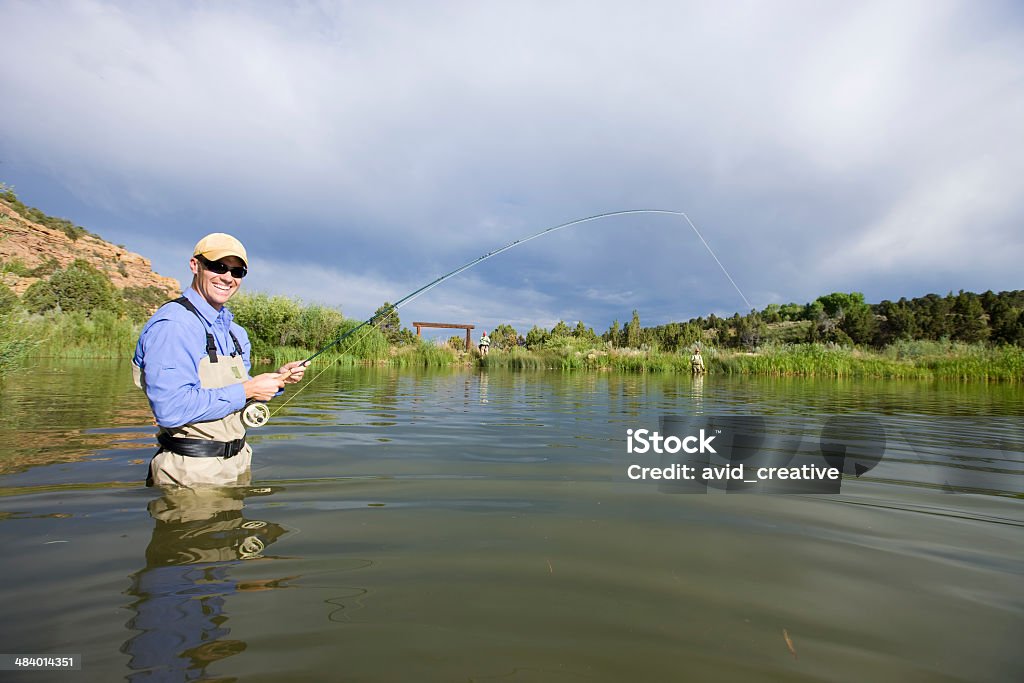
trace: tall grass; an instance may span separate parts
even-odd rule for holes
[[[267,364],[276,368],[293,361],[303,360],[313,355],[316,350],[292,346],[272,347],[267,351],[258,355],[252,355],[252,364]],[[330,350],[317,357],[314,363],[318,364],[325,363],[334,363],[342,365],[355,365],[359,363],[360,359],[348,353],[340,353]]]
[[[439,345],[426,342],[422,342],[415,344],[397,348],[394,354],[389,359],[389,363],[401,367],[418,367],[435,368],[448,367],[463,363],[464,354],[447,345]]]
[[[31,340],[30,351],[32,356],[67,358],[126,358],[131,356],[143,324],[109,311],[63,312],[52,311],[41,315],[12,315],[9,337],[13,340]],[[335,339],[359,325],[359,321],[344,320],[339,312],[319,307],[312,307],[299,311],[291,320],[294,325],[283,332],[266,322],[273,319],[270,314],[258,321],[250,335],[253,361],[286,359],[293,360],[305,358]],[[336,360],[342,357],[364,360],[382,360],[388,358],[390,346],[380,331],[368,326],[359,330],[327,353]],[[284,340],[271,343],[267,336]]]
[[[879,351],[820,344],[766,343],[752,352],[727,351],[705,346],[704,353],[708,374],[844,378],[941,379],[1024,382],[1024,348],[1010,346],[998,347],[942,341],[899,342]],[[643,349],[618,349],[605,345],[594,347],[572,337],[552,337],[534,351],[517,347],[505,352],[494,348],[486,357],[465,354],[449,347],[422,342],[403,346],[392,346],[381,331],[366,325],[324,354],[324,359],[349,365],[363,362],[386,363],[402,367],[447,367],[473,362],[484,368],[505,368],[515,370],[612,371],[628,373],[690,373],[689,353]],[[108,311],[29,314],[12,312],[0,319],[0,373],[8,371],[29,356],[76,358],[130,358],[142,325]],[[338,310],[316,306],[303,307],[293,300],[263,295],[240,295],[231,301],[236,320],[251,334],[253,363],[269,362],[277,365],[309,356],[361,324],[358,320],[345,320]]]
[[[542,370],[548,367],[546,359],[540,355],[520,348],[515,348],[508,351],[492,350],[485,356],[479,358],[478,363],[482,368],[500,368],[518,370]]]
[[[979,344],[931,342],[906,342],[877,352],[818,344],[770,344],[748,353],[705,348],[705,361],[709,374],[779,376],[797,376],[837,378],[946,379],[995,381],[1024,381],[1024,349],[1017,347],[989,347]],[[581,351],[563,346],[530,351],[515,349],[507,352],[494,351],[479,360],[480,367],[525,370],[549,369],[574,370],[608,370],[629,373],[690,373],[690,354],[633,349],[592,349]]]
[[[95,311],[90,315],[78,311],[65,313],[50,312],[44,315],[25,316],[18,325],[18,335],[35,342],[30,355],[38,357],[79,358],[129,358],[133,352],[142,325],[110,311]]]
[[[536,351],[531,351],[517,348],[509,351],[493,351],[478,361],[481,367],[523,370],[556,369],[571,371],[584,370],[613,370],[627,372],[690,372],[689,357],[674,353],[651,350],[617,349],[603,349],[585,348],[579,351],[572,345],[552,347],[548,346]]]
[[[15,314],[0,314],[0,381],[7,374],[23,366],[35,343],[32,339],[21,334]]]
[[[765,346],[750,354],[738,353],[715,354],[709,360],[709,371],[732,374],[782,376],[809,376],[838,378],[861,377],[901,379],[942,379],[1024,381],[1024,349],[1017,347],[989,347],[979,344],[926,342],[903,342],[877,352],[818,344],[780,345]]]

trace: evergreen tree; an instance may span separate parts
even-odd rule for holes
[[[982,306],[986,314],[991,317],[993,306],[1000,300],[999,297],[990,290],[988,290],[982,294],[980,298]]]
[[[519,335],[514,328],[507,324],[500,324],[493,329],[490,335],[492,348],[503,350],[509,350],[517,345]]]
[[[532,350],[543,346],[543,345],[549,337],[548,331],[535,325],[531,329],[527,334],[525,339],[526,347]]]
[[[1024,309],[1016,315],[1016,320],[1008,329],[1006,336],[1007,343],[1019,346],[1024,346]]]
[[[991,306],[989,323],[991,330],[991,338],[993,342],[1004,344],[1015,344],[1021,342],[1015,341],[1020,311],[1010,306],[1004,299],[999,299]]]
[[[400,318],[397,309],[387,301],[374,311],[374,324],[384,336],[390,344],[397,344],[403,341],[403,337]]]
[[[703,339],[702,327],[697,323],[687,323],[684,327],[676,343],[675,349],[680,350],[684,350],[692,346]]]
[[[839,325],[839,329],[847,335],[854,344],[869,344],[874,341],[877,331],[877,320],[867,305],[853,307],[845,313]]]
[[[883,318],[878,325],[874,341],[875,345],[881,347],[899,340],[910,340],[917,336],[918,330],[912,310],[908,307],[905,299],[901,299],[899,303],[894,303],[885,299],[878,307],[878,312]]]
[[[748,349],[753,349],[759,344],[767,329],[767,327],[758,313],[752,311],[750,314],[738,320],[737,329],[737,344]]]
[[[972,343],[983,341],[989,338],[989,330],[984,310],[978,295],[961,290],[953,302],[952,311],[952,337],[957,340]]]
[[[568,326],[564,321],[560,320],[552,329],[550,333],[550,337],[572,337],[572,332]]]
[[[946,298],[940,297],[935,294],[928,294],[921,302],[921,313],[918,317],[921,327],[921,333],[926,339],[938,340],[950,337],[952,332],[951,317],[951,303],[952,295]]]
[[[607,342],[611,343],[612,347],[618,347],[620,344],[619,338],[621,333],[619,320],[614,320],[608,330],[602,335],[602,339]]]
[[[573,329],[572,336],[580,340],[591,344],[595,344],[600,341],[600,339],[592,328],[586,327],[582,321],[578,321],[577,326]]]
[[[625,345],[629,348],[639,348],[641,344],[641,329],[638,311],[634,308],[631,321],[626,325],[625,332]]]

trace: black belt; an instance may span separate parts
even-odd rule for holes
[[[238,454],[243,448],[246,442],[244,437],[228,442],[201,439],[173,437],[162,432],[157,435],[158,442],[162,449],[189,457],[216,457],[231,458]]]

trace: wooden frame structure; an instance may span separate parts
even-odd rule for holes
[[[466,352],[470,351],[471,347],[471,338],[470,331],[476,328],[474,325],[444,323],[426,322],[413,322],[412,324],[416,329],[417,337],[421,337],[421,328],[462,329],[466,329]]]

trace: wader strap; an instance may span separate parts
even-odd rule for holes
[[[214,337],[208,330],[206,336],[207,345],[206,350],[211,363],[218,363],[217,349]],[[196,308],[193,303],[184,296],[177,298],[173,302],[181,305],[203,320],[201,315]],[[229,331],[237,352],[240,356],[241,352],[239,344],[233,333]]]
[[[233,331],[229,330],[229,334],[235,348],[235,352],[231,354],[232,357],[236,356],[241,356],[242,352],[240,344]]]
[[[157,435],[157,439],[162,449],[189,457],[216,457],[231,458],[238,454],[244,447],[246,442],[244,437],[228,442],[189,438],[182,438],[174,437],[162,432]]]

